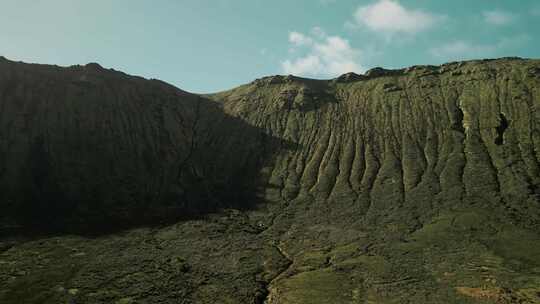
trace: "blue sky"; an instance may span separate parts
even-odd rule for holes
[[[291,74],[315,78],[331,78],[349,71],[361,72],[376,66],[396,68],[419,64],[438,64],[454,60],[509,56],[540,58],[540,1],[528,0],[398,0],[152,0],[0,0],[0,54],[12,60],[63,65],[83,64],[93,62],[132,74],[161,79],[188,91],[202,93],[224,90],[266,75]]]

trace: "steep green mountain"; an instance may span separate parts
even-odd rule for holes
[[[287,76],[266,77],[228,91],[203,96],[185,92],[159,81],[134,77],[93,64],[65,68],[17,63],[0,58],[0,231],[0,303],[492,303],[540,303],[540,60],[506,58],[415,67],[399,70],[372,69],[364,75],[346,74],[331,80],[316,80]]]

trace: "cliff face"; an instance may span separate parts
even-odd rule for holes
[[[540,61],[509,58],[392,70],[374,69],[364,75],[348,74],[328,81],[279,76],[266,77],[226,92],[202,96],[191,94],[155,80],[146,80],[103,68],[95,64],[65,68],[0,61],[0,186],[3,228],[8,236],[29,228],[88,233],[181,219],[177,224],[156,228],[145,228],[89,239],[83,236],[63,236],[27,242],[7,239],[1,243],[0,279],[8,283],[0,289],[0,300],[12,303],[24,297],[30,303],[169,302],[196,303],[284,303],[538,303],[540,288]]]
[[[280,190],[279,199],[286,201],[305,199],[323,204],[340,204],[353,207],[358,217],[374,220],[400,209],[416,218],[430,217],[433,210],[464,204],[477,204],[503,209],[529,224],[539,225],[538,211],[540,142],[538,104],[540,97],[538,61],[508,60],[496,60],[446,64],[440,67],[422,66],[399,70],[374,69],[362,76],[345,75],[333,81],[317,81],[288,77],[265,78],[228,92],[217,94],[211,97],[223,103],[225,111],[272,135],[298,144],[299,149],[280,153],[271,171],[270,182]],[[330,212],[341,212],[343,206],[330,207]]]
[[[102,68],[96,64],[68,68],[14,63],[3,60],[0,64],[0,103],[2,108],[0,122],[0,190],[2,197],[3,216],[19,225],[61,229],[88,227],[119,228],[129,224],[147,222],[210,211],[226,205],[238,207],[253,193],[254,179],[271,149],[278,141],[236,118],[226,114],[212,101],[180,90],[156,80],[149,81]]]

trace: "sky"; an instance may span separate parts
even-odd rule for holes
[[[207,93],[226,90],[264,76],[279,74],[292,74],[305,77],[327,79],[349,72],[362,73],[373,67],[398,68],[423,64],[441,64],[449,61],[510,56],[540,58],[540,1],[534,0],[248,0],[0,0],[0,55],[12,60],[65,66],[96,62],[107,68],[113,68],[130,74],[160,79],[190,92]]]

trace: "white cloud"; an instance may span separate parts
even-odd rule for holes
[[[322,73],[323,69],[323,65],[320,58],[315,55],[307,55],[307,56],[299,58],[293,61],[287,60],[282,63],[282,68],[286,74],[303,75],[316,75]]]
[[[300,46],[311,45],[313,42],[313,40],[309,37],[301,33],[293,31],[289,33],[289,42],[293,44],[295,46]]]
[[[358,7],[354,15],[354,21],[346,24],[349,27],[360,27],[364,26],[373,31],[390,34],[401,33],[405,33],[412,34],[430,29],[439,21],[445,18],[445,16],[434,14],[417,9],[410,9],[406,8],[396,1],[392,0],[380,0],[372,4]]]
[[[320,27],[314,27],[311,31],[311,33],[315,36],[319,38],[322,38],[326,37],[326,32]]]
[[[444,60],[458,60],[475,59],[501,56],[512,55],[514,50],[518,49],[528,43],[531,39],[531,37],[527,35],[518,35],[518,36],[507,38],[503,38],[492,44],[475,44],[467,41],[459,40],[437,47],[432,48],[429,52],[433,57]]]
[[[482,14],[485,22],[492,25],[507,25],[513,22],[516,17],[514,14],[507,12],[499,10],[492,10],[490,11],[484,11]]]
[[[364,70],[358,62],[361,52],[351,46],[348,40],[338,36],[328,36],[321,28],[313,28],[311,37],[297,32],[289,32],[289,41],[292,45],[293,49],[301,48],[305,51],[303,56],[293,59],[286,60],[281,63],[284,73],[302,76],[308,76],[315,77],[319,76],[328,77],[334,77],[349,72],[363,72]]]

